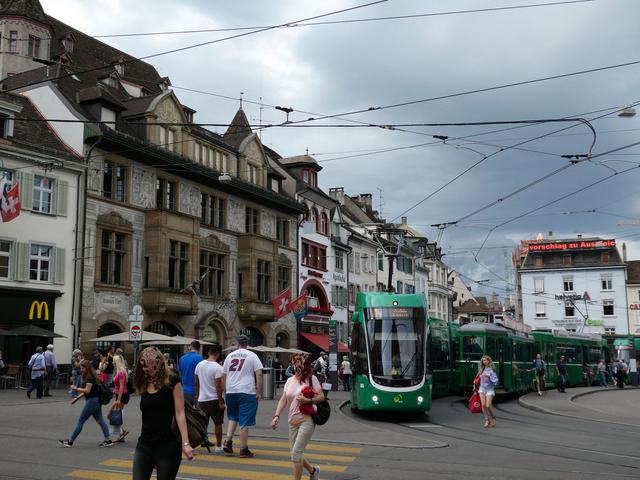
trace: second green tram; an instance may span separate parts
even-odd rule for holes
[[[426,411],[430,409],[432,379],[427,370],[426,348],[429,331],[427,320],[425,298],[423,294],[403,294],[360,292],[357,296],[353,321],[351,348],[352,360],[351,408],[355,410],[390,411]]]

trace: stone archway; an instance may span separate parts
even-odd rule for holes
[[[201,332],[199,336],[203,340],[214,343],[220,344],[224,349],[226,345],[228,333],[224,323],[224,319],[214,316],[202,322]]]
[[[241,329],[239,333],[245,335],[249,337],[249,346],[255,346],[264,345],[265,335],[257,328],[249,326],[250,327],[245,327]]]
[[[289,334],[286,330],[282,330],[282,331],[276,333],[275,340],[275,346],[277,347],[286,348],[286,349],[290,348],[290,338]]]

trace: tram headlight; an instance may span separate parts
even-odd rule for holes
[[[417,402],[420,403],[421,403],[425,400],[424,399],[422,396],[418,396],[417,398]]]
[[[372,401],[377,404],[379,399],[378,396],[374,395],[372,397]]]

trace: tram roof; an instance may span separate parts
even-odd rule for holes
[[[496,324],[479,322],[472,322],[464,325],[459,328],[459,333],[484,333],[501,334],[508,335],[512,332],[506,328]]]

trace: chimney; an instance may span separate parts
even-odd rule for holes
[[[401,218],[401,224],[403,225],[407,225],[407,218],[408,217],[404,216],[402,217]]]
[[[344,201],[344,187],[337,187],[333,188],[330,188],[329,193],[330,197],[335,200],[339,202],[340,205],[343,205]]]
[[[623,262],[627,263],[627,250],[626,243],[623,243],[622,246],[622,250]]]
[[[578,234],[577,237],[578,238],[582,238],[582,234]]]
[[[553,239],[553,231],[549,231],[548,234],[548,239],[551,239],[549,240]]]

